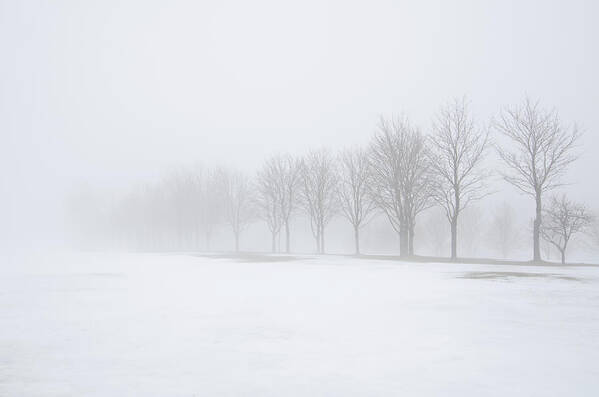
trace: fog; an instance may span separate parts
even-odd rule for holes
[[[129,0],[0,0],[0,396],[47,397],[82,396],[441,396],[599,396],[599,188],[597,182],[599,151],[599,2],[588,0],[422,1]]]
[[[324,147],[334,153],[346,147],[368,147],[381,116],[405,115],[426,135],[431,134],[433,117],[446,102],[466,96],[476,123],[488,127],[504,107],[520,105],[527,95],[546,109],[556,109],[564,126],[578,125],[582,133],[578,147],[581,157],[569,167],[562,180],[569,184],[556,190],[596,210],[599,197],[595,174],[599,147],[599,117],[596,107],[599,102],[599,29],[596,23],[599,7],[594,1],[506,1],[502,2],[382,1],[357,2],[339,1],[278,2],[274,1],[189,1],[157,2],[152,1],[54,2],[0,0],[0,159],[1,163],[0,222],[1,249],[6,252],[51,249],[209,249],[201,246],[106,244],[115,235],[113,230],[100,237],[85,237],[71,211],[72,199],[86,193],[103,203],[115,203],[144,186],[159,186],[168,176],[183,169],[238,169],[253,178],[268,157],[286,153],[299,157]],[[493,149],[484,158],[485,167],[494,173],[488,181],[490,194],[465,210],[460,230],[465,237],[460,248],[464,256],[502,256],[487,240],[498,210],[507,202],[516,214],[517,229],[525,243],[509,256],[530,260],[531,223],[534,216],[534,202],[498,176],[505,167]],[[437,205],[418,215],[415,252],[420,255],[449,256],[449,225]],[[398,237],[384,216],[378,216],[362,230],[362,249],[368,253],[398,253]],[[327,227],[327,252],[353,253],[352,226],[338,214]],[[239,248],[246,251],[270,251],[271,237],[263,220],[255,220],[243,234]],[[315,252],[308,216],[299,209],[292,220],[292,251]],[[215,228],[211,250],[233,251],[233,235],[223,222]],[[593,261],[595,254],[589,243],[580,244],[581,248],[572,251],[572,259]],[[494,131],[490,139],[499,144],[509,144]]]

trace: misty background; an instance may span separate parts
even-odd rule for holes
[[[476,121],[487,125],[503,106],[520,104],[525,95],[541,100],[542,107],[557,109],[565,126],[576,123],[583,132],[580,144],[582,155],[565,176],[567,195],[596,209],[599,190],[596,185],[599,115],[598,55],[599,29],[596,24],[599,6],[593,1],[416,2],[400,1],[315,1],[293,2],[259,1],[154,2],[150,1],[58,2],[0,0],[0,162],[0,247],[4,252],[69,247],[74,242],[68,216],[69,197],[86,190],[110,202],[141,185],[157,183],[174,170],[197,165],[234,167],[253,174],[268,156],[283,152],[302,156],[308,149],[326,147],[332,150],[368,143],[381,115],[406,114],[425,134],[430,132],[432,115],[450,99],[467,95]],[[509,201],[524,229],[534,215],[532,199],[521,195],[496,175],[491,186],[497,193],[477,204],[471,219],[472,236],[480,235],[478,221],[489,227],[495,209]],[[389,253],[397,249],[397,237],[383,219],[370,225],[364,235],[363,249]],[[331,252],[351,252],[351,226],[338,218],[327,233]],[[242,249],[269,250],[269,239],[265,226],[258,220],[242,243]],[[293,247],[299,251],[313,251],[313,241],[304,216],[297,216]],[[222,230],[213,249],[232,250],[230,232]],[[423,230],[438,231],[425,212],[419,219]],[[501,167],[493,152],[486,162],[491,169]],[[484,249],[467,253],[471,255],[484,255]],[[522,231],[529,245],[529,229]]]

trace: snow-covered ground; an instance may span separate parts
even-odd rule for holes
[[[223,257],[209,258],[189,255],[129,254],[110,255],[84,254],[0,269],[0,396],[188,396],[599,396],[599,267],[550,267],[444,264],[413,264],[336,256],[287,258],[253,257],[241,260]]]

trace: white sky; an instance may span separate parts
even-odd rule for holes
[[[485,122],[503,106],[520,102],[526,93],[559,110],[565,122],[577,122],[585,131],[584,156],[569,172],[572,193],[594,207],[599,197],[595,176],[599,153],[599,56],[599,4],[595,1],[262,1],[56,1],[0,0],[0,125],[1,205],[5,235],[13,233],[16,226],[58,213],[64,194],[84,182],[107,189],[159,178],[169,167],[196,162],[219,163],[254,169],[267,154],[283,150],[298,152],[322,145],[333,147],[367,142],[380,114],[405,112],[427,132],[436,107],[455,96],[468,95],[478,118]],[[517,193],[504,184],[496,186],[516,199]]]

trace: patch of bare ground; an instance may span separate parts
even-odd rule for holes
[[[359,255],[354,257],[366,259],[387,260],[405,262],[428,263],[446,263],[469,264],[497,265],[516,266],[531,266],[554,267],[599,267],[599,264],[587,263],[569,263],[563,264],[555,262],[543,261],[524,261],[504,260],[489,258],[459,258],[454,261],[447,257],[419,256],[418,255],[407,258],[403,258],[397,255]]]
[[[473,271],[471,272],[467,272],[457,277],[457,278],[470,279],[503,280],[507,280],[515,278],[525,278],[558,279],[572,281],[582,281],[580,278],[553,273],[543,273],[521,272],[508,272],[486,271]]]

